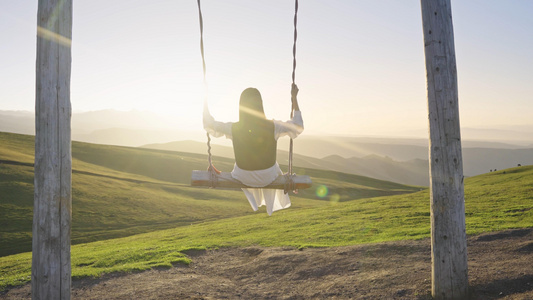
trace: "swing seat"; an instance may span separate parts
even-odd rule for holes
[[[211,175],[210,171],[192,170],[191,185],[192,186],[214,187],[221,188],[257,188],[255,187],[247,186],[238,180],[233,178],[229,172],[222,172],[216,175],[215,183],[211,181]],[[295,188],[293,189],[303,189],[310,188],[312,184],[311,178],[306,175],[294,175],[292,178]],[[271,184],[260,188],[271,189],[284,189],[288,179],[286,175],[279,175]]]

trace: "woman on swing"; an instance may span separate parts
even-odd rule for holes
[[[291,91],[294,114],[290,121],[268,120],[265,116],[261,94],[256,88],[248,88],[243,91],[240,97],[239,110],[239,122],[230,122],[226,123],[215,121],[209,112],[207,105],[204,105],[203,122],[204,129],[214,137],[226,136],[226,138],[232,139],[235,157],[235,164],[231,176],[246,185],[255,188],[242,188],[253,210],[257,211],[260,206],[265,205],[269,216],[275,211],[290,207],[291,203],[288,195],[283,190],[267,189],[262,188],[273,182],[278,176],[283,174],[276,160],[277,139],[286,135],[294,139],[304,130],[303,121],[296,97],[299,90],[294,83]]]

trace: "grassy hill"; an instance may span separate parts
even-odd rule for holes
[[[222,247],[240,247],[252,245],[303,247],[328,247],[396,240],[420,239],[430,237],[429,193],[426,189],[415,193],[370,198],[302,209],[290,209],[275,213],[272,217],[262,214],[228,218],[123,238],[72,246],[73,277],[97,276],[103,273],[136,271],[159,267],[170,267],[175,264],[191,262],[186,254],[193,250]],[[533,228],[533,165],[504,170],[466,179],[465,184],[466,225],[467,235],[513,228]],[[0,258],[0,272],[5,275],[0,281],[0,289],[30,281],[31,253],[23,253]]]
[[[205,155],[157,150],[101,145],[73,142],[72,146],[73,164],[72,196],[73,200],[72,243],[77,244],[122,237],[213,220],[249,215],[253,213],[242,192],[233,190],[195,188],[189,187],[191,170],[196,169],[205,169],[207,162]],[[31,251],[31,239],[33,208],[33,180],[34,136],[0,133],[0,241],[0,256]],[[379,196],[410,193],[421,188],[335,172],[296,168],[297,173],[310,175],[314,182],[313,187],[291,197],[294,209],[328,206],[330,202],[339,202]],[[214,163],[220,170],[231,171],[233,160],[215,157]]]

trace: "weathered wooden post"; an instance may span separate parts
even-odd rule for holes
[[[432,257],[432,295],[437,299],[465,299],[468,295],[468,274],[465,223],[464,192],[458,99],[457,75],[451,7],[450,0],[421,0],[427,81],[427,85],[430,138],[429,142],[431,217]]]
[[[72,0],[38,0],[36,80],[36,104],[35,108],[36,122],[35,152],[34,207],[32,251],[32,299],[70,299],[71,277],[70,243],[71,221],[71,123],[70,86],[71,64],[72,8]]]

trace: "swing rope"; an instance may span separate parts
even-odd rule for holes
[[[199,14],[200,32],[200,44],[202,60],[203,74],[204,96],[204,107],[207,107],[207,102],[208,88],[206,76],[206,67],[204,50],[203,33],[203,20],[200,0],[197,0],[198,10]],[[209,163],[208,171],[210,172],[211,176],[210,186],[215,188],[216,184],[216,175],[220,173],[214,166],[212,162],[211,146],[210,144],[211,140],[209,132],[206,132],[207,140],[208,163]]]
[[[200,28],[200,44],[202,60],[204,93],[204,107],[207,107],[207,93],[208,87],[206,77],[206,68],[203,37],[203,20],[200,0],[197,0]],[[289,153],[287,179],[287,182],[285,186],[285,193],[292,190],[295,191],[295,184],[293,180],[294,175],[293,172],[293,138],[290,139]],[[207,140],[208,163],[209,163],[208,171],[210,172],[210,187],[216,187],[217,175],[222,173],[216,169],[212,163],[211,145],[210,144],[211,140],[209,132],[206,132]],[[292,84],[291,88],[294,89],[296,86],[295,82],[296,62],[297,25],[298,0],[295,0],[294,25],[293,55]],[[291,107],[290,118],[292,119],[294,115],[294,103],[296,100],[296,95],[293,94],[291,89]]]
[[[285,188],[285,193],[292,190],[295,191],[295,185],[293,179],[294,174],[293,173],[293,162],[292,164],[293,156],[293,140],[291,137],[289,148],[289,157],[288,161],[287,184]],[[296,85],[295,83],[296,61],[296,55],[297,33],[297,22],[298,4],[298,0],[295,0],[294,25],[294,29],[293,52],[293,59],[292,80],[292,84],[291,88],[294,89]],[[296,99],[296,95],[292,94],[292,89],[291,91],[291,108],[290,117],[292,120],[294,113],[294,102]]]

